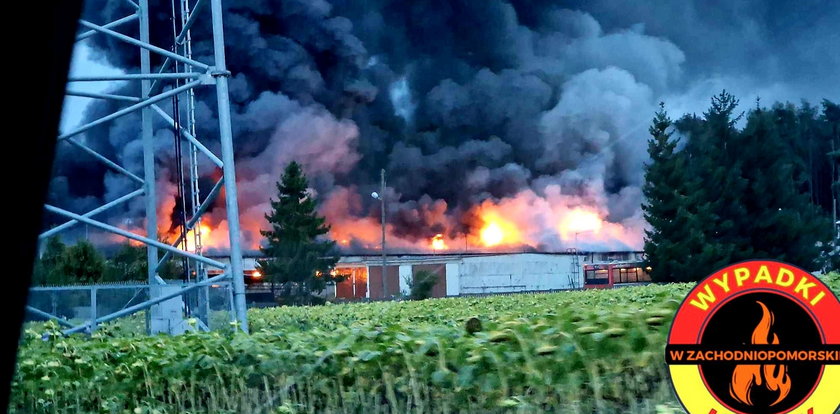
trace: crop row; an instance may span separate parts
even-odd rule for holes
[[[670,400],[662,351],[670,319],[690,285],[666,285],[590,291],[309,307],[250,310],[252,335],[231,334],[216,332],[154,337],[119,335],[107,327],[90,337],[55,337],[43,342],[41,330],[29,328],[20,352],[10,408],[12,412],[327,412],[357,413],[392,412],[440,413],[467,410],[481,412],[653,412],[650,401]],[[839,277],[831,280],[836,293]]]

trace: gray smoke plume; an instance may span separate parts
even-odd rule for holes
[[[640,210],[647,125],[659,100],[666,100],[673,115],[702,111],[711,95],[725,87],[748,100],[758,93],[765,101],[834,98],[840,94],[838,35],[829,22],[840,21],[839,6],[747,0],[724,2],[691,1],[668,4],[647,0],[628,4],[604,0],[564,3],[528,0],[323,1],[237,0],[224,2],[227,58],[231,73],[232,111],[245,244],[254,248],[273,187],[287,161],[301,161],[326,214],[346,250],[375,249],[376,234],[366,235],[378,222],[378,202],[367,195],[378,188],[379,168],[388,168],[389,232],[406,250],[441,232],[453,239],[475,231],[477,213],[485,206],[530,206],[516,219],[531,247],[554,250],[569,246],[569,233],[555,230],[558,217],[584,207],[595,212],[616,230],[588,243],[591,248],[640,248],[642,222]],[[89,161],[67,146],[60,153],[50,194],[52,202],[79,212],[131,191],[133,183]],[[84,139],[100,152],[139,172],[142,162],[136,115],[89,131]],[[136,52],[100,35],[88,42],[100,58],[114,66],[134,72],[140,61]],[[153,42],[166,48],[171,44],[170,3],[153,0]],[[197,115],[200,139],[214,143],[215,99],[200,90]],[[173,137],[165,123],[155,120],[159,164],[171,172]],[[108,2],[106,7],[89,7],[85,18],[101,24],[130,13],[123,2]],[[209,20],[203,20],[193,30],[194,56],[212,62],[212,51],[208,40]],[[117,104],[98,101],[87,108],[88,120],[116,110]],[[141,200],[112,213],[112,217],[143,217]],[[159,176],[160,198],[172,198],[174,174]],[[218,174],[208,162],[203,168],[202,191],[207,192]],[[225,213],[218,207],[209,212],[213,226],[222,222]],[[118,92],[137,94],[137,85],[122,85]],[[174,201],[161,202],[164,209],[173,209]]]

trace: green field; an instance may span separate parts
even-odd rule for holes
[[[670,389],[663,359],[664,342],[673,312],[692,285],[683,284],[624,288],[609,290],[444,299],[418,301],[255,309],[250,311],[251,336],[219,332],[150,337],[126,334],[117,324],[87,337],[41,339],[44,330],[55,329],[52,325],[35,325],[26,329],[13,388],[11,412],[179,413],[184,412],[245,413],[355,413],[554,412],[584,413],[601,412],[682,412]],[[835,292],[840,292],[840,274],[825,278]]]

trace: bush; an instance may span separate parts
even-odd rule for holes
[[[83,240],[65,250],[61,257],[61,262],[58,264],[57,271],[71,283],[96,283],[100,281],[105,269],[105,261],[103,257],[90,242]]]
[[[280,295],[275,297],[275,302],[280,306],[302,306],[323,305],[327,302],[325,298],[312,294],[308,294],[304,295]]]
[[[825,282],[828,287],[835,292],[840,292],[840,272],[831,272],[820,277],[820,279]]]
[[[431,297],[431,292],[438,279],[438,275],[435,273],[423,270],[415,273],[412,280],[409,281],[410,294],[409,298],[413,300],[423,300]]]

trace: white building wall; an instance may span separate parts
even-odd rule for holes
[[[366,291],[365,296],[366,298],[370,298],[370,268],[369,266],[365,266],[366,268],[366,273],[368,276],[366,280]]]
[[[557,255],[524,253],[506,255],[463,258],[460,266],[459,289],[459,294],[468,294],[566,289],[572,289],[572,263],[573,257],[569,255]],[[583,278],[582,271],[579,271],[573,287],[582,287]]]
[[[405,295],[410,293],[409,281],[411,281],[413,277],[411,265],[399,265],[399,284],[400,292]]]
[[[257,260],[256,258],[252,258],[244,257],[242,261],[243,270],[247,271],[248,270],[255,270],[257,266]],[[229,262],[229,258],[226,262],[226,263]]]
[[[456,296],[460,294],[460,276],[461,263],[457,262],[450,263],[446,263],[446,296]]]
[[[408,293],[408,284],[405,276],[411,276],[413,264],[445,264],[447,276],[446,296],[465,294],[549,290],[579,288],[583,285],[583,264],[610,260],[641,258],[641,252],[596,252],[579,257],[580,269],[573,287],[570,283],[573,256],[565,254],[521,253],[494,255],[461,256],[455,255],[403,256],[395,256],[389,259],[392,264],[399,265],[399,285],[402,292]],[[341,258],[341,263],[368,267],[369,263],[378,263],[382,260],[377,256],[348,256]],[[243,266],[245,270],[253,269],[256,264],[256,258],[246,256],[243,260]],[[214,258],[227,264],[228,258]],[[367,297],[369,297],[370,288],[368,279]]]

